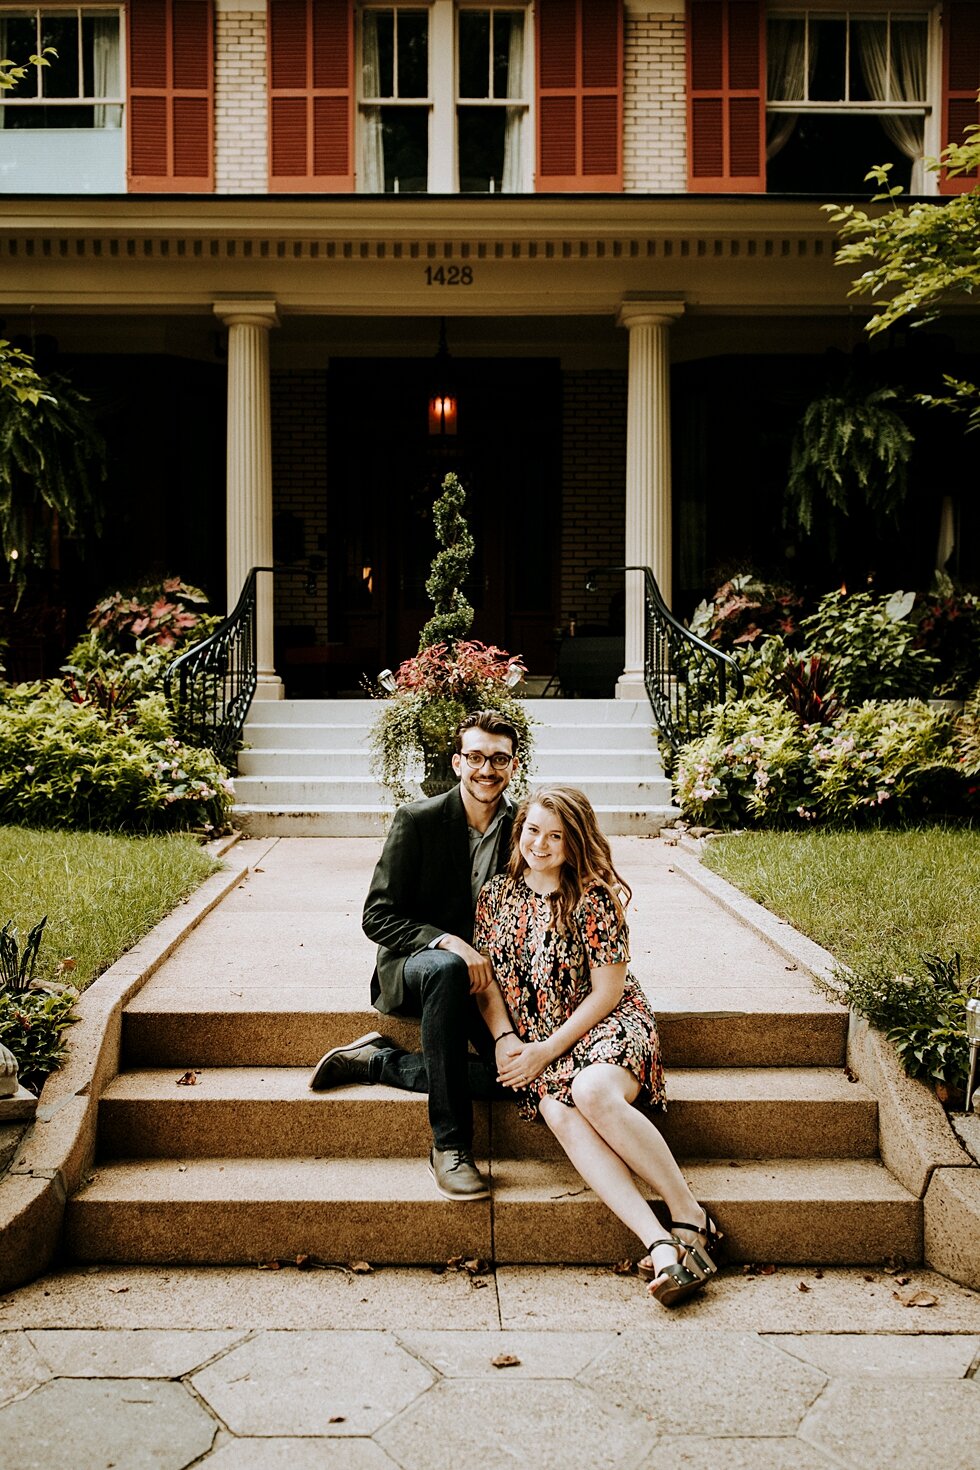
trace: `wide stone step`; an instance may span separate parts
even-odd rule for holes
[[[328,723],[291,721],[280,723],[263,720],[249,721],[245,730],[246,752],[262,749],[291,750],[317,749],[322,750],[357,750],[367,757],[370,752],[369,736],[371,723]],[[542,724],[537,714],[532,714],[535,755],[578,749],[630,750],[653,748],[655,736],[649,721],[644,725],[634,721],[620,724],[609,722],[593,722]]]
[[[363,1259],[379,1264],[439,1262],[459,1254],[484,1256],[500,1263],[604,1263],[637,1255],[637,1243],[564,1162],[505,1160],[494,1166],[492,1200],[455,1204],[438,1195],[421,1157],[385,1159],[178,1159],[125,1161],[97,1166],[93,1178],[66,1206],[66,1250],[77,1261],[146,1264],[246,1264],[310,1254],[327,1262]],[[698,1198],[705,1201],[725,1231],[730,1260],[780,1264],[878,1264],[890,1254],[916,1263],[922,1253],[922,1206],[875,1160],[763,1160],[738,1164],[685,1159],[682,1165]]]
[[[123,1014],[122,1057],[125,1068],[312,1067],[326,1051],[375,1029],[411,1050],[419,1047],[418,1024],[340,1003],[334,1009],[311,1003],[309,991],[300,987],[243,987],[240,994],[208,989],[205,978],[183,995],[170,991],[162,1001],[150,988],[131,1000]],[[710,1005],[701,993],[680,991],[657,1000],[657,1018],[664,1058],[667,1068],[844,1067],[848,1014],[814,993],[788,999],[780,1008],[772,991],[744,987],[735,1006]]]
[[[258,804],[285,807],[311,803],[321,805],[339,806],[359,804],[376,805],[385,791],[371,776],[335,774],[329,770],[321,775],[289,775],[239,776],[235,782],[236,801],[244,805]],[[671,783],[654,769],[648,776],[594,775],[589,771],[586,759],[582,764],[571,762],[562,776],[563,781],[584,791],[596,808],[633,810],[671,802]]]
[[[529,770],[531,781],[572,781],[575,772],[584,773],[579,779],[606,777],[637,781],[664,780],[664,773],[658,750],[652,742],[645,748],[604,749],[584,747],[560,750],[542,750],[536,747]],[[370,756],[368,750],[338,746],[334,748],[281,748],[255,747],[242,751],[238,759],[240,777],[267,777],[345,780],[351,779],[375,781],[370,769]]]
[[[349,1086],[318,1094],[309,1091],[310,1070],[265,1068],[202,1070],[193,1085],[178,1086],[174,1069],[123,1073],[111,1083],[99,1103],[98,1140],[101,1157],[325,1156],[352,1157],[425,1155],[430,1143],[426,1097],[382,1086]],[[752,1158],[763,1140],[769,1157],[869,1157],[877,1152],[877,1103],[867,1089],[832,1069],[724,1069],[672,1070],[668,1112],[655,1118],[675,1153],[708,1158]],[[512,1102],[476,1105],[476,1150],[493,1158],[561,1158],[561,1149],[547,1127],[525,1122]]]
[[[266,802],[250,799],[234,807],[235,822],[248,837],[384,837],[390,823],[393,809],[390,804],[328,804],[318,801],[292,803]],[[666,804],[623,806],[593,802],[601,830],[608,836],[630,836],[653,837],[681,815],[676,807]]]

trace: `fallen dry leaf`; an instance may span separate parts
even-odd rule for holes
[[[296,1267],[300,1270],[308,1270],[313,1269],[313,1261],[308,1253],[301,1253],[296,1256],[295,1261]]]
[[[798,965],[794,963],[784,965],[784,970],[791,972],[798,970]]]
[[[483,1279],[472,1278],[470,1283],[473,1289],[484,1289],[488,1286],[488,1282]]]
[[[870,1283],[874,1283],[876,1279],[874,1275],[865,1273],[863,1276],[863,1280]]]
[[[819,1269],[814,1272],[815,1279],[820,1280],[824,1279],[824,1272]]]
[[[859,1080],[856,1075],[848,1065],[843,1068],[843,1073],[848,1082],[855,1083]]]
[[[279,1260],[272,1260],[265,1262],[258,1262],[258,1269],[263,1270],[277,1271],[282,1268]]]
[[[198,1070],[187,1070],[180,1078],[176,1079],[176,1085],[186,1086],[197,1085],[197,1079],[200,1074]]]
[[[521,1365],[521,1360],[516,1356],[511,1354],[503,1353],[498,1355],[491,1360],[492,1365],[496,1368],[503,1368]]]
[[[747,1263],[742,1265],[742,1274],[745,1276],[755,1276],[757,1272],[757,1269],[755,1265],[751,1263]]]
[[[72,957],[65,957],[57,962],[55,969],[56,974],[69,973],[76,969],[76,960]]]
[[[908,1294],[893,1292],[893,1296],[903,1307],[931,1307],[938,1304],[938,1298],[928,1291],[918,1290]]]
[[[128,1285],[114,1288],[111,1287],[107,1290],[112,1294],[122,1294],[129,1291]]]
[[[349,1270],[355,1274],[372,1274],[374,1269],[371,1264],[364,1260],[356,1260],[349,1263]]]
[[[346,1422],[346,1416],[340,1415],[333,1415],[328,1418],[328,1423],[334,1424]]]
[[[635,1274],[636,1268],[635,1262],[631,1259],[625,1259],[615,1263],[612,1267],[612,1273],[621,1276],[631,1275]]]
[[[485,1275],[489,1269],[488,1262],[480,1258],[466,1258],[462,1264],[464,1269],[470,1276]]]
[[[895,1280],[898,1285],[903,1286],[910,1285],[911,1277],[907,1275],[902,1275],[900,1274],[895,1276]]]
[[[802,1293],[808,1293],[811,1291],[811,1287],[801,1280],[797,1285],[797,1290]]]
[[[759,1269],[760,1274],[768,1276],[772,1275],[776,1273],[777,1267],[773,1264],[769,1264],[761,1267]]]

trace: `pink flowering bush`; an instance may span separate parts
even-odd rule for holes
[[[211,627],[201,628],[205,621],[204,609],[208,602],[207,595],[199,589],[183,583],[179,577],[168,577],[159,585],[143,585],[130,594],[115,592],[96,605],[88,617],[88,625],[103,648],[129,652],[149,646],[168,651],[201,639]]]
[[[476,640],[457,642],[453,648],[444,642],[431,645],[401,664],[395,674],[397,690],[415,692],[430,698],[462,699],[468,702],[483,695],[489,698],[508,687],[508,679],[512,675],[521,680],[527,671],[521,658]],[[477,701],[475,708],[484,707]]]

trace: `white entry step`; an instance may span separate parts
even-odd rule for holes
[[[381,708],[380,702],[362,699],[257,701],[244,731],[245,746],[239,758],[235,814],[240,825],[253,836],[375,836],[383,834],[393,808],[388,794],[371,773],[369,731]],[[558,783],[577,786],[589,796],[607,835],[654,835],[678,813],[671,803],[671,787],[664,771],[649,705],[644,701],[538,698],[525,701],[535,737],[529,784]]]

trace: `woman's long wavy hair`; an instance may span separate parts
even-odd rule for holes
[[[600,830],[594,809],[586,796],[576,788],[556,785],[538,788],[523,800],[514,819],[511,850],[507,871],[512,881],[522,878],[525,865],[519,846],[521,833],[531,805],[540,805],[557,819],[562,829],[565,857],[560,876],[557,904],[559,924],[564,929],[586,889],[597,881],[607,889],[621,916],[632,895],[630,888],[614,868],[608,840]]]

